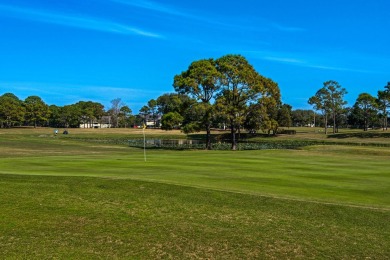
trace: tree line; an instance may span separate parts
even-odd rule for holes
[[[23,126],[67,128],[72,128],[79,127],[83,124],[91,128],[94,122],[101,123],[104,117],[108,117],[111,125],[115,127],[125,127],[131,124],[135,120],[131,113],[131,109],[122,102],[120,98],[111,101],[112,106],[108,110],[104,110],[104,105],[97,102],[87,101],[80,101],[74,104],[62,106],[50,105],[46,104],[39,96],[28,96],[25,100],[21,100],[15,95],[11,93],[5,93],[0,98],[0,128],[8,128],[18,126]]]
[[[104,105],[90,101],[81,101],[76,104],[60,107],[54,105],[48,106],[39,96],[31,96],[22,101],[10,92],[1,96],[0,115],[1,127],[9,127],[19,125],[24,125],[62,127],[78,127],[81,123],[86,124],[101,120],[108,115],[114,127],[124,126],[132,120],[135,125],[137,120],[157,119],[161,115],[161,127],[166,130],[179,128],[188,133],[204,130],[207,132],[207,149],[211,149],[211,128],[217,125],[224,128],[229,128],[231,133],[232,149],[236,149],[237,139],[242,128],[253,130],[257,129],[276,132],[281,112],[285,106],[281,106],[280,93],[277,83],[259,74],[247,60],[242,55],[227,55],[217,59],[206,59],[193,62],[189,67],[187,71],[175,76],[173,85],[176,93],[168,93],[163,95],[156,100],[149,101],[147,106],[142,108],[138,116],[131,116],[131,109],[121,103],[120,99],[111,101],[112,106],[108,111],[104,111]]]
[[[326,81],[323,85],[307,102],[312,105],[314,110],[293,110],[289,104],[282,104],[278,84],[272,80],[259,74],[249,62],[242,55],[226,55],[217,59],[203,59],[192,62],[186,70],[174,76],[173,85],[175,92],[163,94],[156,99],[149,100],[146,105],[142,107],[137,115],[133,115],[131,109],[118,98],[111,101],[111,107],[106,110],[102,104],[90,101],[80,101],[74,104],[65,106],[47,105],[39,96],[29,96],[25,100],[21,100],[12,93],[7,93],[0,96],[0,127],[27,126],[78,127],[82,124],[91,126],[95,123],[101,123],[108,120],[111,127],[123,127],[138,126],[150,121],[154,127],[159,126],[164,130],[179,129],[186,133],[190,133],[202,131],[206,131],[206,148],[211,149],[211,128],[229,129],[232,149],[236,149],[237,142],[243,129],[252,133],[260,131],[275,135],[280,127],[301,126],[323,126],[326,134],[328,128],[332,127],[334,134],[341,127],[352,127],[366,129],[380,127],[387,131],[388,111],[390,104],[390,82],[382,90],[378,91],[378,96],[374,97],[367,93],[361,93],[352,107],[347,107],[344,97],[347,92],[337,81]]]
[[[338,132],[338,127],[360,128],[366,131],[370,128],[377,128],[381,127],[384,131],[388,129],[388,109],[390,106],[390,82],[387,83],[383,90],[378,90],[376,97],[368,93],[360,93],[353,106],[349,107],[346,106],[347,102],[344,100],[344,96],[348,91],[337,82],[332,80],[323,83],[323,87],[318,90],[307,102],[312,105],[315,110],[319,112],[323,122],[325,135],[329,126],[331,126],[334,133]]]

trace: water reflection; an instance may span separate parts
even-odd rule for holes
[[[146,140],[146,142],[148,145],[161,146],[170,146],[189,145],[194,145],[203,144],[205,143],[201,140],[196,140],[178,139],[148,139],[150,140]]]
[[[146,138],[145,143],[147,147],[191,147],[203,145],[206,143],[202,140],[198,140],[178,139],[147,139]],[[142,139],[132,139],[134,140],[129,140],[129,145],[132,146],[143,146],[144,144],[144,140]]]

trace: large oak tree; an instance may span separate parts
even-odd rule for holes
[[[262,124],[271,126],[274,121],[270,112],[267,108],[273,105],[277,106],[280,102],[280,95],[278,85],[271,80],[260,75],[246,59],[240,55],[226,55],[216,60],[216,66],[220,76],[219,84],[221,89],[219,99],[220,106],[224,111],[229,121],[231,133],[232,150],[237,150],[237,143],[236,134],[245,120],[249,106],[259,104],[256,108],[263,118]]]
[[[198,130],[203,127],[206,131],[206,149],[211,149],[211,127],[213,116],[213,107],[210,101],[214,98],[219,88],[218,82],[220,75],[215,66],[215,61],[212,59],[204,59],[191,63],[187,70],[178,75],[175,76],[173,85],[176,91],[181,94],[186,94],[200,102],[202,104],[194,106],[192,112],[198,112],[199,121],[193,120],[190,124],[191,127],[186,127],[187,131],[191,131],[190,129]]]

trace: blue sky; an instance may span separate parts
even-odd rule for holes
[[[172,85],[174,75],[186,70],[192,61],[205,58],[218,58],[227,54],[240,54],[246,57],[259,73],[272,79],[279,84],[283,101],[297,108],[309,109],[307,101],[327,80],[337,80],[348,92],[346,100],[352,106],[359,93],[366,92],[374,95],[390,81],[390,21],[389,17],[390,0],[318,0],[314,1],[300,0],[275,0],[271,1],[255,0],[228,1],[216,0],[179,1],[133,0],[0,0],[0,95],[9,91],[24,100],[29,95],[38,95],[48,104],[65,105],[88,100],[102,103],[109,109],[111,99],[120,98],[136,113],[149,100],[167,92],[174,92]]]

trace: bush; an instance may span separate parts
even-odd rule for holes
[[[238,150],[253,150],[276,149],[297,149],[305,146],[319,144],[318,142],[314,141],[289,141],[286,140],[282,141],[275,141],[245,142],[240,142],[236,145]],[[171,149],[175,150],[192,149],[205,149],[205,145],[204,141],[194,140],[169,140],[151,139],[147,139],[145,145],[146,148],[152,148]],[[212,150],[231,150],[231,142],[218,142],[212,144]],[[144,143],[143,139],[132,139],[128,141],[130,147],[144,148]]]

